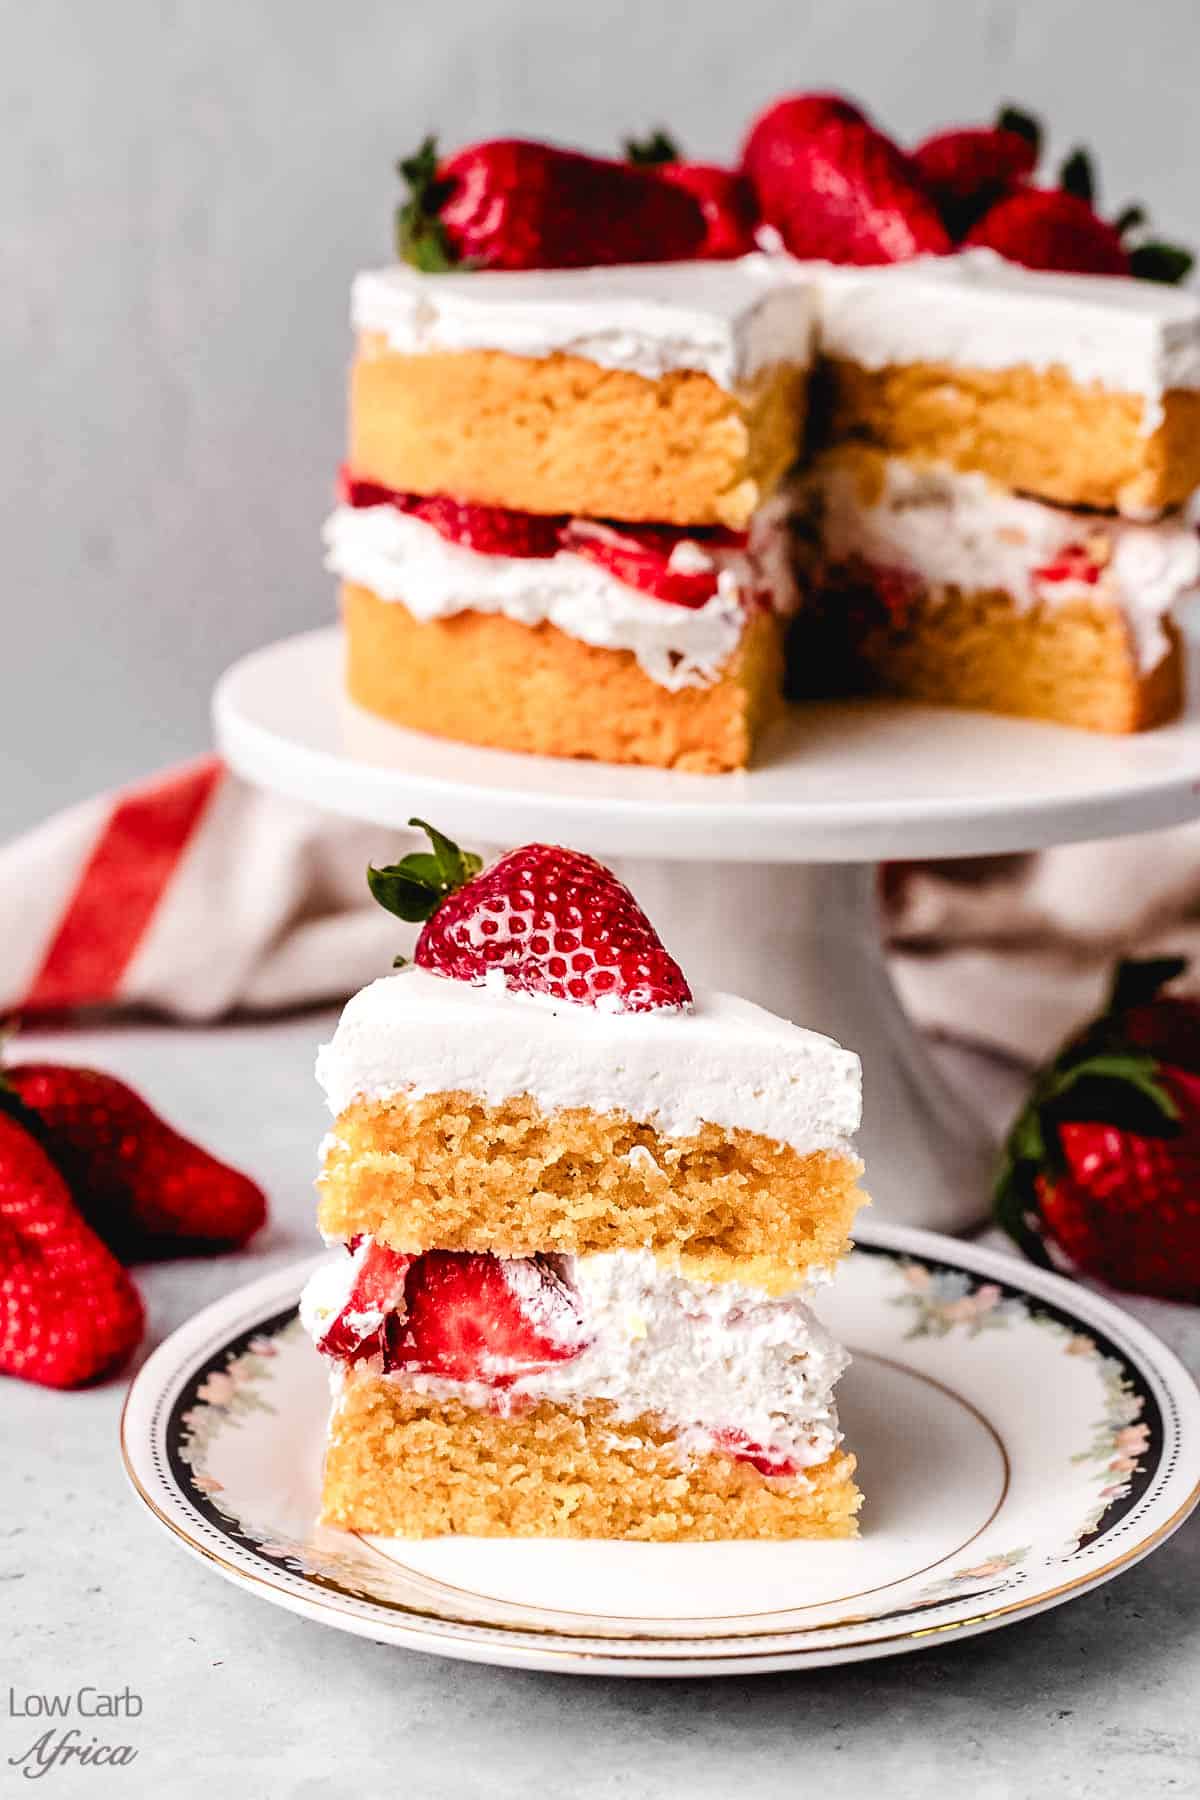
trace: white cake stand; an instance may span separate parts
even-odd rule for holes
[[[796,710],[765,745],[752,772],[712,777],[539,758],[473,748],[390,727],[352,706],[342,694],[340,632],[332,628],[281,641],[240,661],[220,680],[213,703],[218,745],[232,767],[252,783],[358,820],[398,829],[418,814],[474,849],[546,838],[591,851],[617,866],[694,982],[733,990],[852,1046],[863,1059],[865,1110],[862,1144],[872,1193],[883,1217],[948,1231],[975,1224],[984,1213],[995,1145],[944,1081],[899,1004],[884,962],[876,916],[877,864],[884,860],[992,854],[1147,831],[1200,816],[1200,711],[1145,736],[1106,740],[1052,726],[891,702],[815,704]]]

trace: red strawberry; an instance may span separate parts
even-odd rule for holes
[[[743,173],[717,165],[689,161],[683,157],[674,141],[660,130],[644,140],[627,140],[625,146],[627,160],[636,166],[651,167],[661,179],[672,182],[694,196],[700,206],[706,222],[706,237],[697,255],[706,259],[728,259],[748,254],[756,248],[755,235],[760,218],[753,186]]]
[[[386,1367],[401,1367],[453,1380],[482,1381],[498,1386],[581,1353],[587,1342],[576,1296],[551,1258],[502,1259],[492,1255],[430,1251],[416,1260],[407,1283],[407,1322],[391,1338]]]
[[[924,140],[911,155],[924,184],[940,208],[945,222],[955,240],[960,239],[977,219],[1006,193],[1033,174],[1040,152],[1035,135],[999,126],[990,128],[966,128],[943,131]]]
[[[717,1443],[721,1450],[735,1459],[747,1462],[761,1474],[770,1477],[790,1477],[798,1473],[798,1465],[789,1459],[775,1456],[762,1445],[754,1442],[740,1431],[729,1429],[714,1434]]]
[[[549,995],[561,1001],[630,1012],[682,1008],[692,1003],[688,984],[629,890],[604,866],[587,855],[557,846],[531,844],[507,854],[481,872],[480,857],[465,852],[423,821],[413,820],[430,838],[433,851],[406,856],[398,865],[368,869],[368,883],[376,901],[406,921],[427,920],[416,945],[415,962],[431,972],[477,986],[498,975],[509,990]]]
[[[439,163],[434,138],[427,138],[417,153],[398,166],[411,194],[397,213],[397,246],[401,259],[432,273],[462,265],[494,269],[548,269],[683,260],[699,255],[708,231],[700,205],[689,192],[629,164],[522,139],[496,139],[469,146]]]
[[[1077,194],[1058,189],[1026,187],[1002,198],[966,233],[965,246],[989,248],[1009,260],[1033,269],[1115,275],[1130,274],[1130,258],[1115,227],[1098,216],[1089,202]]]
[[[910,158],[882,134],[863,122],[829,119],[796,151],[785,186],[780,182],[769,211],[764,201],[764,213],[779,231],[785,247],[797,257],[863,265],[903,261],[924,254],[946,254],[952,247],[947,231]]]
[[[372,481],[358,478],[343,468],[339,480],[339,495],[343,503],[356,509],[390,505],[402,513],[422,519],[448,541],[484,555],[529,558],[549,558],[560,548],[560,535],[565,522],[563,516],[541,515],[463,501],[444,495],[428,496],[390,489]]]
[[[130,1087],[108,1074],[71,1066],[28,1064],[5,1069],[2,1082],[40,1122],[50,1153],[68,1175],[89,1223],[109,1246],[127,1259],[240,1246],[264,1223],[266,1200],[258,1185],[171,1129]],[[0,1092],[0,1114],[11,1103]]]
[[[119,1365],[138,1344],[145,1324],[141,1301],[128,1275],[82,1218],[63,1177],[41,1145],[13,1115],[0,1112],[0,1371],[56,1388],[79,1387]]]
[[[717,591],[717,569],[692,570],[671,567],[672,554],[685,542],[718,549],[741,549],[748,542],[746,534],[718,529],[681,531],[672,527],[616,525],[590,520],[570,520],[562,533],[562,548],[605,567],[622,583],[663,601],[692,609],[703,606]]]
[[[1103,566],[1083,544],[1070,544],[1065,546],[1050,563],[1034,568],[1032,574],[1035,580],[1045,583],[1073,582],[1094,585],[1099,581],[1103,572]]]
[[[326,1326],[316,1346],[325,1354],[340,1359],[349,1360],[386,1352],[388,1323],[393,1319],[402,1323],[406,1313],[405,1282],[413,1258],[394,1251],[384,1244],[372,1240],[356,1250],[357,1261],[350,1293],[342,1309]]]
[[[814,134],[831,121],[868,125],[866,114],[848,99],[833,93],[800,93],[776,101],[757,116],[748,133],[741,152],[741,167],[755,189],[764,219],[775,225],[789,209],[793,168]]]
[[[1121,965],[1107,1010],[1068,1043],[1035,1080],[1030,1100],[1011,1131],[996,1196],[997,1219],[1029,1255],[1047,1264],[1046,1240],[1054,1243],[1080,1269],[1115,1286],[1170,1298],[1200,1300],[1200,1001],[1158,996],[1162,985],[1184,971],[1180,958]]]

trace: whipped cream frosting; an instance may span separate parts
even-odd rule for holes
[[[549,558],[514,558],[480,553],[447,540],[432,524],[389,505],[361,508],[340,506],[325,525],[326,569],[388,601],[401,601],[413,616],[425,622],[469,610],[505,616],[529,627],[547,622],[574,639],[600,648],[631,651],[649,678],[670,691],[710,684],[717,680],[740,643],[750,609],[766,599],[779,611],[793,611],[795,595],[781,501],[776,498],[755,517],[746,550],[716,547],[682,538],[672,553],[671,565],[688,574],[713,573],[717,588],[709,600],[696,609],[665,601],[630,587],[598,563],[564,549]]]
[[[1125,620],[1140,668],[1153,669],[1170,648],[1162,621],[1200,584],[1200,537],[1192,524],[1174,519],[1145,524],[1053,506],[1014,494],[977,474],[900,459],[833,451],[802,480],[800,492],[819,497],[822,556],[836,561],[857,555],[869,562],[910,572],[928,586],[1006,592],[1020,611],[1083,600],[1117,607]],[[1103,567],[1098,581],[1041,579],[1037,572],[1074,546],[1084,546]]]
[[[319,1050],[316,1074],[335,1116],[356,1100],[462,1089],[493,1105],[527,1093],[546,1111],[574,1107],[623,1112],[668,1136],[691,1136],[702,1123],[753,1132],[784,1142],[801,1154],[823,1149],[847,1152],[862,1115],[859,1058],[824,1036],[793,1025],[740,998],[712,991],[694,993],[694,1010],[616,1013],[447,980],[411,965],[360,990],[346,1005],[332,1041]]]
[[[865,269],[790,261],[788,277],[803,270],[819,295],[819,349],[829,356],[848,359],[870,369],[919,362],[994,370],[1026,365],[1041,372],[1061,367],[1074,381],[1144,398],[1143,429],[1149,433],[1161,422],[1163,394],[1172,389],[1200,389],[1200,294],[1167,285],[1130,278],[1027,270],[983,249],[949,256]]]
[[[651,1412],[679,1431],[683,1447],[698,1454],[731,1447],[722,1434],[736,1433],[771,1456],[806,1468],[824,1461],[841,1442],[832,1390],[850,1361],[798,1295],[772,1296],[735,1281],[709,1284],[690,1280],[660,1266],[649,1252],[622,1252],[561,1259],[565,1275],[579,1296],[586,1346],[579,1354],[522,1377],[501,1389],[483,1382],[454,1381],[403,1371],[388,1377],[436,1398],[458,1398],[473,1408],[511,1411],[515,1403],[544,1399],[568,1406],[598,1399],[609,1401],[622,1420]],[[305,1289],[300,1308],[308,1331],[316,1338],[349,1297],[355,1261],[344,1253],[319,1268]],[[522,1264],[513,1263],[513,1279],[519,1282]]]
[[[756,255],[730,262],[693,262],[556,271],[478,271],[429,275],[399,265],[358,274],[352,289],[352,322],[358,331],[383,335],[390,349],[403,354],[488,349],[539,359],[560,352],[655,379],[680,368],[701,371],[726,390],[735,391],[768,365],[784,362],[807,365],[811,355],[815,300],[808,283]]]

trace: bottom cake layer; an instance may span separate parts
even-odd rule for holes
[[[1019,612],[1005,592],[924,591],[880,600],[870,580],[843,571],[796,623],[790,650],[789,694],[798,699],[844,693],[881,692],[912,699],[1039,719],[1106,734],[1126,734],[1150,728],[1174,717],[1183,705],[1183,662],[1178,634],[1170,621],[1162,622],[1168,653],[1149,671],[1139,668],[1125,621],[1117,608],[1083,600]]]
[[[1139,670],[1122,616],[1115,609],[1086,601],[1017,613],[1006,594],[966,594],[955,589],[910,598],[898,623],[874,625],[847,642],[847,612],[835,622],[811,613],[793,636],[790,690],[796,698],[825,697],[831,693],[880,693],[1044,720],[1086,731],[1116,734],[1144,731],[1175,717],[1184,703],[1184,664],[1175,626],[1165,622],[1169,653],[1149,671]],[[853,609],[853,590],[844,586],[838,600]]]
[[[401,725],[470,743],[516,751],[713,773],[747,766],[757,735],[779,708],[782,671],[779,621],[767,611],[749,616],[741,643],[717,681],[670,690],[646,675],[632,651],[597,647],[572,638],[548,623],[527,625],[502,616],[469,611],[421,622],[400,601],[384,601],[366,588],[347,583],[341,593],[347,645],[347,685],[352,699],[369,711]]]
[[[545,1401],[509,1416],[470,1409],[458,1400],[433,1398],[371,1373],[349,1375],[334,1406],[324,1472],[322,1522],[345,1529],[415,1538],[445,1535],[630,1539],[655,1542],[852,1537],[857,1532],[856,1514],[862,1498],[853,1481],[855,1458],[842,1450],[798,1476],[766,1476],[745,1459],[713,1453],[683,1458],[679,1440],[649,1417],[621,1420],[607,1403],[593,1402],[577,1411]]]

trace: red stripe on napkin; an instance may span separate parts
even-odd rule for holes
[[[224,769],[219,757],[210,756],[120,798],[92,850],[20,1010],[43,1012],[112,1000]]]

